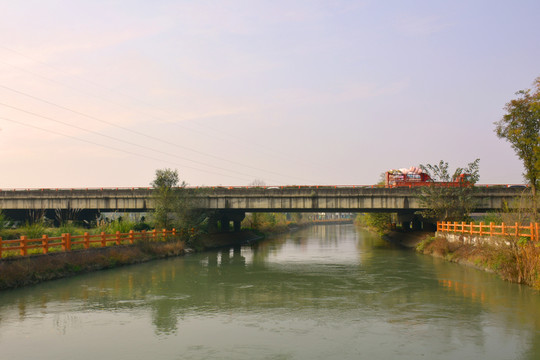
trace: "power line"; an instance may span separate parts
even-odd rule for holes
[[[46,116],[29,111],[16,107],[0,102],[0,105],[34,116],[48,120],[54,122],[86,132],[119,142],[138,147],[180,159],[191,162],[201,165],[222,170],[229,172],[235,173],[246,176],[252,176],[252,175],[240,172],[235,170],[231,170],[217,166],[211,165],[183,157],[177,155],[159,150],[157,150],[147,146],[135,143],[118,138],[91,130],[75,125],[59,120]]]
[[[267,170],[249,165],[247,165],[221,157],[210,154],[187,147],[150,135],[104,120],[58,104],[12,88],[0,84],[0,88],[2,88],[10,91],[42,102],[73,113],[123,130],[134,134],[154,140],[183,149],[194,152],[198,154],[234,164],[271,174],[277,175],[281,177],[288,177],[284,175],[273,171]],[[118,140],[132,145],[139,146],[158,152],[178,157],[176,155],[172,154],[144,146],[121,140]],[[67,126],[75,126],[70,124],[55,120],[52,121],[60,122]],[[304,181],[308,180],[300,177],[290,176]],[[93,131],[80,128],[79,129],[95,133]],[[21,111],[26,111],[14,107],[14,109]],[[111,138],[110,136],[104,135],[98,133],[98,135],[105,136]],[[0,103],[5,106],[10,106],[5,104]],[[40,116],[33,113],[31,113],[33,115]],[[181,158],[185,160],[187,158]],[[193,161],[188,159],[187,159],[189,161]]]
[[[219,173],[212,171],[198,168],[187,165],[176,163],[153,157],[146,155],[133,152],[128,150],[116,148],[111,146],[98,143],[60,132],[52,130],[29,124],[15,120],[0,116],[0,119],[42,131],[83,142],[104,148],[120,152],[139,157],[141,157],[156,161],[168,163],[173,164],[180,167],[189,168],[197,171],[204,172],[216,175],[245,180],[249,178],[244,178],[225,174]]]
[[[146,102],[142,100],[121,92],[115,89],[112,89],[85,78],[68,73],[52,65],[42,62],[15,50],[0,45],[0,48],[11,52],[57,71],[65,74],[73,78],[81,80],[90,84],[96,87],[105,89],[111,92],[114,92],[122,96],[153,107],[154,105]],[[179,127],[189,131],[201,134],[208,137],[209,135],[222,141],[229,141],[230,139],[224,138],[209,134],[206,132],[201,132],[177,123],[168,121],[160,117],[142,112],[137,110],[137,112]],[[20,70],[67,87],[77,91],[90,94],[62,83],[34,73],[0,60],[0,62],[19,69]],[[259,150],[259,152],[275,157],[276,154],[275,149],[271,149],[258,144],[254,147],[270,149],[272,153]],[[246,141],[230,134],[225,134],[230,138],[234,138],[242,140],[239,145],[245,148],[249,148],[243,143]],[[267,170],[258,169],[254,167],[231,161],[232,160],[222,159],[242,166],[249,167],[267,172]],[[100,99],[118,106],[126,108],[125,106],[116,103],[102,97],[98,97]],[[185,148],[188,150],[204,154],[205,156],[216,157],[189,148]],[[287,161],[291,161],[290,157],[278,156],[278,157]],[[210,127],[198,124],[197,125],[213,131],[215,130]],[[295,177],[304,181],[312,182],[311,180]],[[169,115],[176,117],[175,113]],[[280,174],[274,172],[270,172],[281,176]],[[89,95],[96,97],[95,95],[91,94]]]

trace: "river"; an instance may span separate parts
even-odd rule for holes
[[[201,253],[93,273],[0,293],[0,359],[100,359],[401,359],[540,359],[540,293],[525,287],[504,282],[491,274],[394,247],[368,233],[358,231],[351,225],[320,225],[276,237],[251,246]]]

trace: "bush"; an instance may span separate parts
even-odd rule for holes
[[[37,222],[31,223],[31,224],[27,222],[24,226],[20,228],[20,232],[24,235],[28,237],[30,239],[36,239],[40,238],[45,234],[50,235],[50,234],[47,230],[47,229],[42,222]]]
[[[131,229],[132,231],[136,227],[136,223],[132,221],[128,220],[126,220],[118,219],[113,221],[108,224],[101,227],[101,231],[106,233],[113,234],[117,232],[117,231],[121,233],[128,233]]]
[[[419,253],[424,253],[425,248],[432,242],[435,240],[435,237],[425,237],[416,247],[416,251],[421,252]]]

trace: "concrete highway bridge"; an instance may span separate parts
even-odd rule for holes
[[[419,189],[406,187],[390,188],[375,186],[287,186],[277,187],[205,187],[184,189],[197,208],[210,210],[210,222],[219,221],[227,228],[232,220],[236,229],[247,212],[396,212],[401,222],[418,222],[415,212],[423,209],[416,195]],[[24,220],[37,213],[43,214],[54,220],[56,213],[67,214],[75,211],[80,219],[94,220],[99,213],[108,212],[148,212],[153,210],[154,204],[151,188],[105,188],[101,189],[52,189],[0,190],[0,208],[5,215],[15,220]],[[513,200],[522,194],[524,187],[512,187],[504,185],[484,185],[475,187],[476,211],[481,212],[502,209],[504,202],[512,206]]]

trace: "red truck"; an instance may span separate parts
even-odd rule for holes
[[[461,174],[453,179],[451,182],[436,182],[432,180],[430,176],[422,171],[422,169],[416,167],[412,167],[408,169],[400,169],[387,171],[385,174],[385,183],[386,187],[405,187],[428,186],[460,187],[461,186],[470,186],[471,184],[468,174]]]

